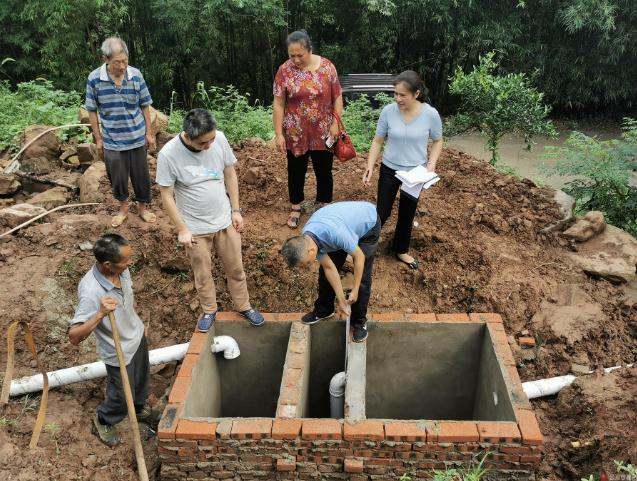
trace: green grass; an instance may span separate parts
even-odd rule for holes
[[[485,453],[478,462],[473,462],[468,468],[453,468],[442,470],[433,470],[431,479],[434,481],[481,481],[487,472],[487,469],[483,467],[485,459],[486,459],[489,453]],[[399,481],[411,481],[413,478],[408,474],[404,474],[399,478]]]

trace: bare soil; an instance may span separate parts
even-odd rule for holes
[[[370,311],[445,312],[498,312],[502,314],[523,381],[569,373],[572,361],[594,368],[634,362],[637,355],[637,309],[626,301],[624,288],[587,277],[566,255],[573,247],[557,234],[542,234],[541,229],[561,218],[551,190],[496,171],[486,163],[448,148],[438,164],[442,180],[421,197],[411,246],[422,267],[415,272],[385,253],[396,219],[388,221],[375,267]],[[32,225],[0,245],[0,332],[5,332],[11,320],[27,320],[34,331],[40,356],[49,370],[94,361],[96,356],[92,339],[75,348],[66,338],[66,323],[75,305],[77,283],[94,262],[90,251],[81,251],[79,245],[109,230],[110,217],[117,209],[112,200],[94,209],[86,208],[52,214],[45,222]],[[90,433],[92,415],[102,396],[102,380],[61,387],[50,392],[46,428],[36,451],[28,454],[28,442],[40,396],[14,398],[0,413],[0,479],[30,480],[35,479],[136,479],[132,447],[128,442],[111,450]],[[613,459],[637,463],[637,438],[636,421],[637,375],[634,368],[606,376],[588,376],[557,396],[533,402],[546,438],[546,459],[538,475],[542,480],[578,479],[604,469],[612,472]],[[294,233],[284,225],[288,214],[285,157],[259,145],[248,143],[237,148],[240,194],[246,224],[243,234],[244,261],[253,306],[267,312],[307,311],[316,294],[316,271],[295,272],[285,267],[279,253],[281,242]],[[148,324],[151,349],[188,341],[200,311],[187,259],[157,201],[158,225],[147,225],[133,214],[119,231],[133,242],[137,261],[132,268],[138,313]],[[603,312],[603,322],[590,322],[571,339],[548,322],[540,325],[530,322],[544,301],[551,301],[556,291],[571,285],[577,286],[580,297]],[[334,164],[335,200],[375,199],[375,188],[365,188],[360,181],[366,160],[361,157],[347,164]],[[177,365],[153,369],[151,402],[158,407],[173,378]],[[16,355],[16,376],[33,374],[35,365],[21,340]],[[216,260],[213,265],[221,307],[232,309],[223,280],[221,267]],[[535,350],[519,350],[515,337],[526,330],[538,340]],[[310,173],[305,196],[311,200],[315,192],[314,176]],[[157,464],[152,441],[146,444],[151,467]],[[574,440],[594,441],[582,449],[571,448]],[[3,373],[6,347],[2,344],[0,369]],[[108,191],[108,181],[102,178],[101,190]],[[119,432],[128,433],[124,422]]]

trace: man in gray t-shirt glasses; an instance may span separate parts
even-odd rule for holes
[[[259,312],[251,308],[241,253],[241,239],[239,233],[243,227],[242,211],[239,206],[238,182],[234,165],[237,160],[224,134],[216,129],[216,122],[211,112],[204,109],[193,109],[186,114],[183,123],[183,131],[164,146],[158,154],[156,181],[160,188],[163,206],[178,231],[178,240],[185,246],[191,262],[195,283],[203,313],[197,324],[197,330],[207,332],[214,322],[218,310],[215,287],[211,270],[211,250],[213,246],[223,265],[226,273],[229,293],[236,310],[255,326],[263,325],[265,319]]]
[[[76,346],[94,332],[97,343],[97,350],[107,369],[105,399],[98,407],[93,421],[94,431],[104,443],[110,446],[117,445],[120,441],[115,425],[126,417],[127,411],[121,376],[108,313],[113,312],[116,320],[138,420],[142,422],[156,421],[156,415],[145,405],[148,393],[149,373],[149,357],[144,325],[134,309],[134,299],[131,276],[128,267],[133,263],[131,246],[125,238],[117,234],[106,234],[96,241],[93,250],[97,262],[84,276],[78,286],[78,303],[74,316],[69,322],[68,336],[71,343]]]

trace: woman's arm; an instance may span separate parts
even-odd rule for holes
[[[286,146],[285,139],[283,135],[283,121],[285,106],[285,98],[281,96],[275,96],[273,104],[273,123],[275,132],[276,146],[280,152],[285,153],[286,151]]]
[[[443,140],[441,137],[440,139],[433,141],[431,145],[427,167],[427,170],[434,172],[436,168],[437,161],[442,151],[443,145]]]
[[[339,95],[333,103],[332,107],[338,116],[342,118],[343,112],[343,100],[342,95]],[[337,136],[339,131],[339,124],[335,116],[330,129],[330,134],[333,138]]]
[[[370,183],[372,175],[373,175],[374,167],[380,155],[382,148],[384,144],[385,138],[380,136],[375,136],[372,142],[370,150],[368,154],[367,167],[365,172],[363,176],[363,182],[367,187]]]

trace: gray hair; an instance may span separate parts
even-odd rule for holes
[[[304,259],[307,254],[307,247],[305,234],[298,236],[292,237],[285,241],[281,249],[281,253],[286,263],[290,267],[294,267],[300,263]]]
[[[114,36],[106,38],[101,46],[102,53],[105,57],[110,58],[114,55],[118,53],[124,53],[128,58],[129,52],[126,44],[121,38]]]
[[[196,108],[189,111],[185,116],[183,122],[183,129],[189,139],[195,139],[216,129],[217,123],[212,113],[208,110],[200,108]]]

